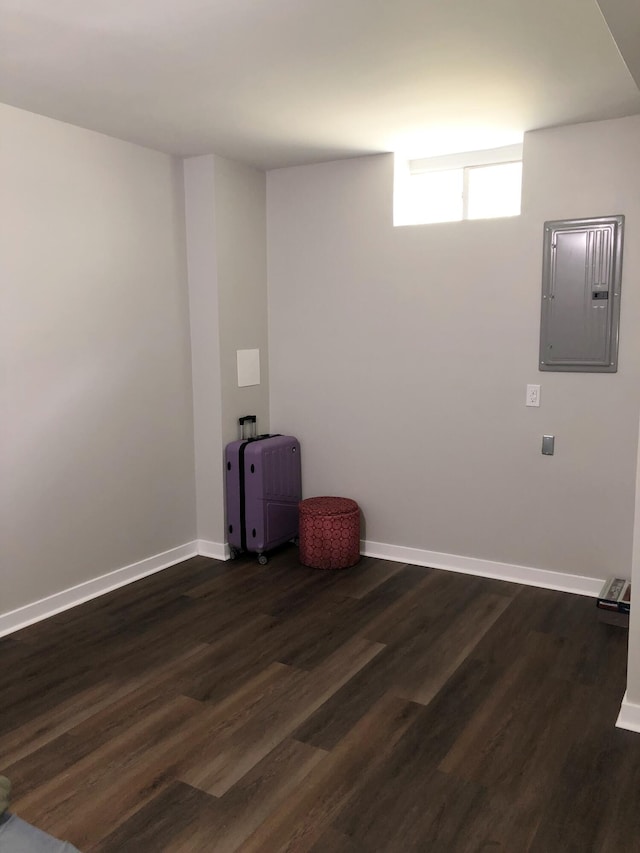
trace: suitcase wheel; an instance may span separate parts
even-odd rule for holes
[[[238,558],[240,554],[240,552],[237,548],[233,547],[230,547],[230,560],[234,560]]]
[[[258,557],[258,563],[261,565],[266,565],[268,562],[268,557],[264,554],[259,554]]]

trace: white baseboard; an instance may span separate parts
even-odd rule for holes
[[[640,732],[640,705],[630,702],[627,698],[627,693],[625,692],[618,717],[616,723],[616,727],[635,732]]]
[[[219,560],[225,561],[230,559],[230,549],[228,543],[220,543],[204,540],[198,540],[196,541],[198,555],[213,558]]]
[[[602,589],[605,580],[497,562],[487,560],[362,540],[361,545],[361,553],[366,556],[474,575],[583,595],[596,597]]]
[[[230,554],[228,544],[202,540],[195,540],[69,588],[15,610],[0,615],[0,637],[37,622],[197,555],[228,561]],[[597,596],[603,585],[603,580],[478,559],[368,541],[361,541],[361,553],[367,556],[497,579],[590,596]],[[640,716],[640,706],[628,706],[632,709],[637,708]]]
[[[197,542],[193,541],[145,559],[69,588],[4,614],[0,614],[0,637],[42,620],[120,587],[176,564],[191,557],[198,555]]]

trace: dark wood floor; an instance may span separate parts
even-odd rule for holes
[[[199,557],[0,640],[0,768],[14,783],[16,814],[89,853],[180,851],[351,851],[494,851],[550,853],[640,850],[640,736],[613,728],[625,686],[626,631],[597,623],[593,599],[371,559],[344,573],[323,573],[299,567],[295,549],[289,547],[263,568],[249,558],[225,564]]]

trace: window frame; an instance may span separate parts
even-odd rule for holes
[[[394,189],[394,227],[402,227],[408,225],[431,225],[435,224],[468,221],[481,221],[489,219],[512,218],[521,214],[521,210],[517,213],[491,217],[469,217],[469,171],[490,166],[498,166],[516,163],[523,163],[522,150],[522,143],[499,148],[468,152],[463,152],[435,157],[409,160],[400,160],[396,154]],[[412,221],[401,207],[399,199],[401,193],[407,200],[411,195],[411,178],[431,172],[443,172],[455,170],[462,170],[462,191],[461,218],[436,220],[429,222]]]

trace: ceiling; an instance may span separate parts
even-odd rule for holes
[[[107,0],[0,0],[0,101],[167,152],[185,156],[215,152],[267,169],[399,149],[414,157],[513,143],[529,129],[640,113],[640,17],[637,0],[601,0],[602,13],[595,0]]]

